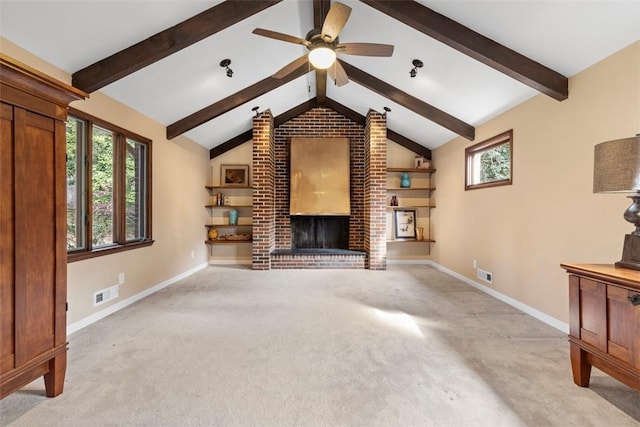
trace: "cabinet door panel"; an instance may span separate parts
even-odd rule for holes
[[[14,225],[13,202],[13,108],[6,104],[1,104],[0,115],[0,374],[7,372],[14,367],[14,353],[15,349],[14,334],[15,330],[14,315],[14,237],[13,229]]]
[[[55,145],[54,120],[17,108],[14,114],[15,125],[14,156],[15,171],[14,186],[16,195],[32,195],[28,197],[15,197],[15,248],[16,366],[54,347],[54,335],[55,263],[56,252],[55,227],[56,221],[54,175],[54,149]]]
[[[589,279],[581,278],[580,281],[580,339],[590,344],[603,351],[607,351],[606,306],[606,285]]]
[[[609,353],[616,358],[632,365],[636,363],[634,359],[635,354],[634,343],[638,338],[637,320],[640,307],[632,305],[628,299],[631,293],[628,289],[612,286],[607,286],[608,344]]]

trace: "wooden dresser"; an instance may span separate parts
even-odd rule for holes
[[[66,170],[65,159],[67,106],[71,101],[86,98],[86,94],[45,75],[0,53],[0,357],[0,399],[39,377],[44,375],[46,395],[51,397],[62,393],[66,366]]]
[[[570,324],[570,355],[574,382],[579,386],[588,387],[590,378],[591,367],[594,366],[636,390],[640,390],[640,271],[631,270],[602,264],[560,264],[569,274]]]

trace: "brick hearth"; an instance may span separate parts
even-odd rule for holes
[[[271,112],[267,110],[253,120],[253,181],[254,191],[252,268],[259,270],[274,268],[355,268],[386,269],[385,199],[386,175],[386,120],[380,113],[370,110],[364,127],[326,107],[316,107],[276,127]],[[289,214],[289,155],[290,141],[292,137],[323,138],[345,137],[350,140],[351,196],[351,215],[349,221],[349,249],[361,253],[333,254],[319,252],[312,254],[291,254],[291,232]]]

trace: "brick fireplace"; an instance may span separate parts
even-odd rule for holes
[[[386,207],[386,120],[380,113],[370,110],[363,126],[326,107],[316,107],[276,127],[271,112],[267,110],[253,120],[253,183],[254,191],[252,268],[259,270],[282,268],[351,268],[386,269]],[[348,218],[348,248],[334,251],[293,250],[291,222],[289,214],[289,181],[290,177],[289,160],[291,138],[348,138],[350,142],[350,188],[351,214]]]

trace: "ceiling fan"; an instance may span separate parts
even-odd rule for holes
[[[253,30],[254,34],[307,47],[310,52],[293,61],[273,74],[273,78],[283,78],[303,64],[309,62],[317,69],[325,69],[337,86],[343,86],[349,82],[346,72],[336,57],[336,53],[351,55],[390,57],[394,49],[393,45],[370,43],[339,43],[338,36],[344,27],[351,13],[351,8],[339,2],[334,2],[331,6],[320,30],[316,29],[311,30],[304,39],[275,31],[259,28]]]

